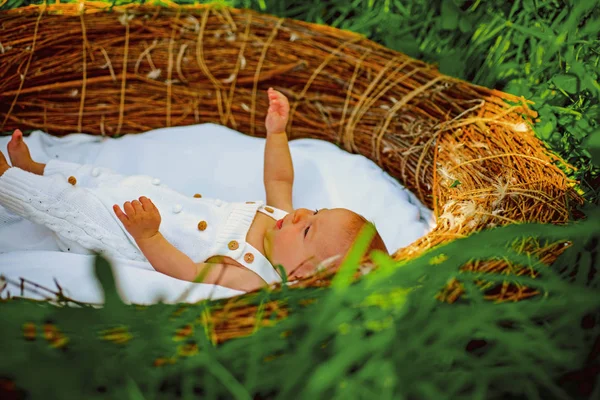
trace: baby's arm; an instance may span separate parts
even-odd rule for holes
[[[124,203],[124,213],[117,204],[113,206],[113,210],[126,229],[134,239],[143,253],[155,270],[178,279],[194,281],[207,265],[203,263],[196,264],[192,259],[168,242],[159,231],[161,220],[160,213],[150,199],[143,196],[136,200]],[[203,282],[207,282],[206,278]]]
[[[178,279],[192,281],[196,278],[197,272],[195,263],[185,254],[176,248],[170,243],[159,233],[151,237],[136,239],[136,242],[141,250],[155,270]]]
[[[289,112],[289,104],[286,97],[281,93],[269,88],[268,94],[270,106],[267,114],[266,121],[267,137],[265,146],[264,163],[264,184],[266,192],[267,204],[289,212],[293,211],[292,198],[292,190],[294,178],[293,166],[286,133],[285,130],[287,124]]]

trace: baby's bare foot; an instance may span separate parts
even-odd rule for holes
[[[24,170],[30,172],[41,175],[43,174],[43,168],[45,165],[34,161],[31,157],[28,147],[23,140],[23,133],[18,129],[13,132],[12,137],[7,146],[10,159],[13,166]]]
[[[3,153],[0,152],[0,176],[2,176],[6,170],[8,170],[10,167]]]

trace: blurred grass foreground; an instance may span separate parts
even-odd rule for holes
[[[268,315],[250,336],[216,344],[209,316],[224,305],[217,301],[194,304],[137,306],[123,304],[118,296],[110,266],[98,258],[95,271],[106,295],[103,309],[74,303],[59,295],[54,304],[11,298],[0,302],[0,398],[229,399],[356,398],[379,399],[600,399],[600,278],[598,273],[600,128],[600,64],[600,5],[598,1],[491,1],[433,0],[306,1],[298,2],[239,0],[229,5],[354,31],[397,51],[439,66],[440,72],[530,99],[540,118],[534,128],[538,137],[572,166],[566,172],[576,180],[587,203],[579,210],[586,216],[565,225],[517,224],[480,232],[434,249],[420,257],[400,264],[383,255],[375,259],[381,268],[352,284],[350,277],[368,237],[362,238],[330,287],[258,292],[239,300],[259,315]],[[523,301],[496,304],[482,298],[482,282],[534,287],[539,294]],[[505,276],[459,270],[470,260],[504,259],[532,271],[532,276]],[[565,243],[569,246],[550,267],[522,248],[531,240],[541,243]],[[451,281],[461,282],[463,294],[453,305],[436,300],[441,289]],[[1,10],[29,5],[28,1],[0,0]],[[10,287],[13,297],[19,288]],[[174,5],[166,0],[157,4]]]

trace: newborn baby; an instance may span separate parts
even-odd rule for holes
[[[285,95],[270,88],[268,92],[269,108],[266,119],[267,136],[264,155],[264,182],[267,206],[262,202],[229,203],[196,195],[189,197],[174,191],[154,179],[142,175],[122,176],[109,169],[54,160],[44,164],[32,160],[21,132],[16,130],[7,146],[13,169],[8,164],[0,152],[0,205],[17,214],[52,229],[62,250],[88,254],[95,251],[111,257],[148,261],[156,271],[184,280],[216,284],[238,290],[251,291],[282,279],[274,266],[282,266],[290,280],[310,275],[320,263],[330,259],[332,268],[337,267],[360,231],[369,222],[363,217],[347,209],[295,210],[292,205],[293,167],[285,131],[288,120],[289,104]],[[375,233],[368,250],[387,250],[379,234]]]

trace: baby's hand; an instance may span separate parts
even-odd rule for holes
[[[269,106],[265,122],[266,126],[267,134],[273,134],[286,132],[285,131],[289,115],[289,104],[286,96],[270,87],[268,90]]]
[[[136,200],[125,202],[123,207],[124,213],[117,204],[113,205],[113,209],[116,215],[123,224],[126,229],[135,240],[140,240],[150,238],[157,234],[161,221],[161,217],[159,212],[155,205],[146,197],[143,196]]]

